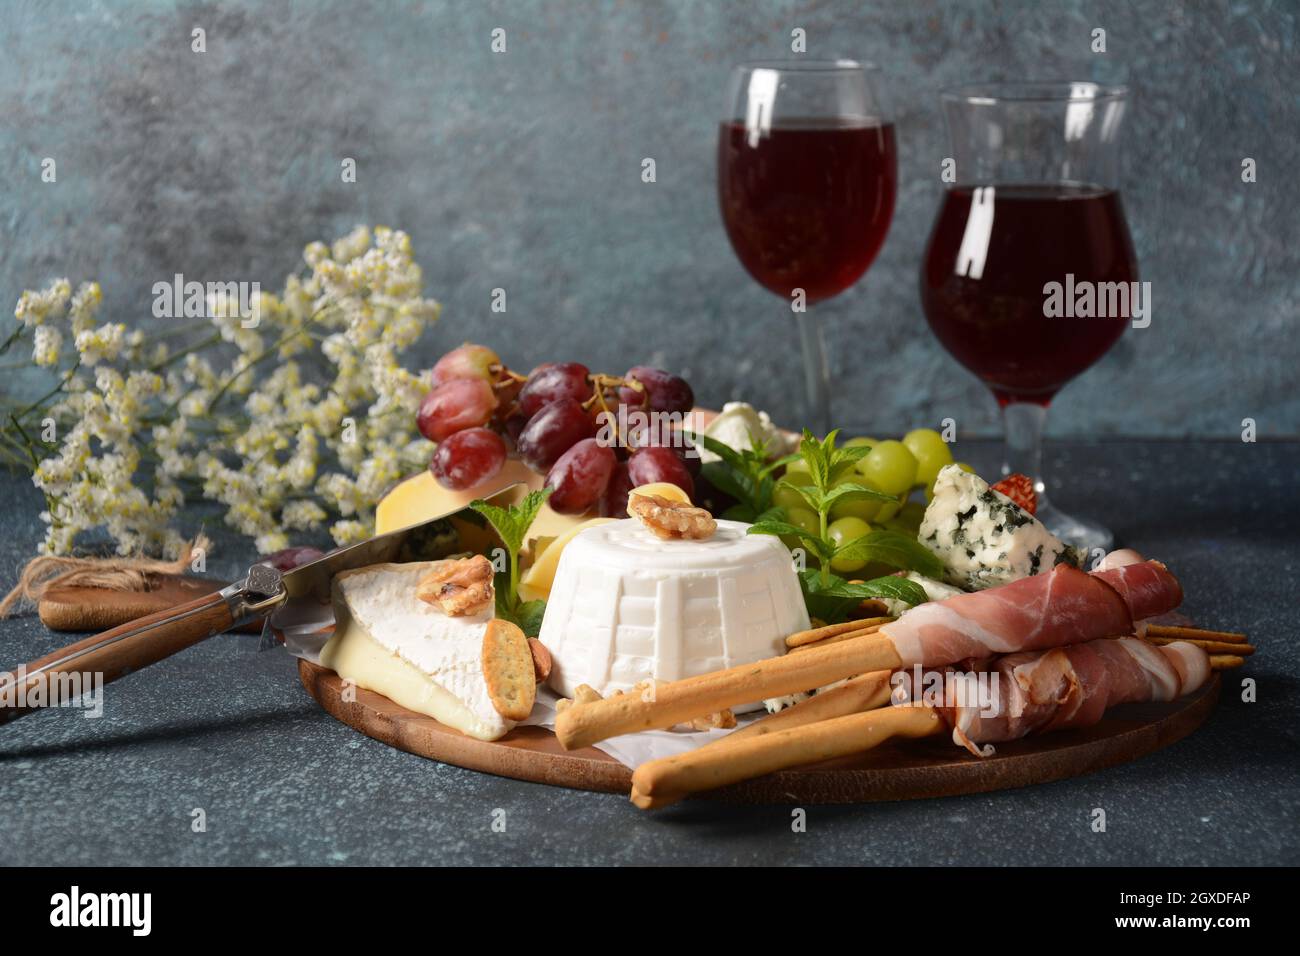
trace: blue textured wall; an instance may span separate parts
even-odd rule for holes
[[[263,4],[0,0],[0,292],[7,303],[56,274],[102,279],[109,314],[148,316],[151,283],[179,271],[192,278],[248,278],[276,288],[306,242],[368,220],[408,229],[445,315],[423,358],[468,337],[497,345],[520,368],[547,358],[576,358],[613,373],[642,360],[687,370],[705,403],[744,396],[795,423],[801,378],[789,308],[751,281],[731,254],[714,203],[714,137],[729,65],[746,57],[787,55],[791,28],[806,29],[810,56],[846,55],[880,62],[890,80],[899,129],[901,182],[896,216],[884,251],[865,281],[824,308],[834,349],[839,410],[884,434],[952,415],[968,435],[995,430],[993,401],[931,338],[917,302],[916,269],[940,189],[939,164],[947,149],[935,92],[958,81],[1036,77],[1126,81],[1134,90],[1126,143],[1125,198],[1144,277],[1153,283],[1154,325],[1127,335],[1109,357],[1065,392],[1053,416],[1055,433],[1237,436],[1243,416],[1257,418],[1261,436],[1300,433],[1296,384],[1300,258],[1296,171],[1300,168],[1300,74],[1296,45],[1297,3],[1249,3],[778,3],[272,2]],[[490,289],[508,289],[508,315],[489,312]],[[57,158],[58,184],[40,184],[40,159]],[[358,183],[340,183],[339,160],[358,159]],[[490,53],[489,32],[506,28],[508,53]],[[658,183],[640,182],[640,160],[656,158]],[[206,29],[208,53],[190,52],[190,29]],[[1258,161],[1258,183],[1239,181],[1244,156]],[[1107,30],[1107,53],[1089,52],[1092,28]]]

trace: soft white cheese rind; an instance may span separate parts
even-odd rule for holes
[[[979,590],[997,586],[1047,571],[1064,562],[1080,568],[1084,556],[1052,535],[1043,524],[984,481],[954,464],[943,467],[936,479],[933,498],[927,508],[918,533],[918,541],[943,561],[945,581],[966,590]]]
[[[785,637],[810,625],[789,551],[773,536],[747,534],[749,524],[719,519],[714,535],[708,540],[662,540],[631,518],[584,529],[571,540],[561,555],[538,639],[550,650],[553,666],[549,682],[558,693],[571,698],[580,684],[587,684],[604,696],[631,688],[644,679],[672,681],[783,654]]]
[[[321,652],[321,663],[344,678],[479,740],[499,739],[515,725],[493,708],[482,671],[482,641],[492,609],[470,616],[452,617],[416,597],[416,583],[430,567],[430,562],[376,565],[336,575],[332,590],[336,622],[334,634]]]
[[[766,412],[759,411],[747,402],[727,402],[722,410],[704,429],[704,434],[737,451],[751,450],[754,446],[754,437],[758,438],[769,456],[776,457],[786,453],[788,444],[786,438],[774,425]],[[719,460],[717,456],[705,449],[700,449],[701,462],[707,463]]]

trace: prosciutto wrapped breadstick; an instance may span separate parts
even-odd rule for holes
[[[951,731],[955,742],[981,757],[992,754],[991,744],[1035,734],[1097,723],[1108,708],[1125,702],[1170,700],[1194,691],[1207,682],[1212,662],[1202,649],[1186,643],[1154,647],[1134,638],[1098,640],[1065,648],[1014,654],[996,661],[991,669],[999,683],[999,701],[994,714],[983,713],[980,704],[957,702],[955,685],[944,681],[945,695],[939,706],[909,702],[778,731],[774,733],[706,746],[689,753],[644,763],[633,774],[631,800],[645,810],[665,806],[691,794],[806,763],[864,752],[894,737],[919,737]]]
[[[882,626],[879,633],[889,638],[906,665],[938,666],[1009,653],[1063,646],[1101,637],[1131,634],[1136,620],[1168,612],[1182,603],[1182,589],[1162,563],[1150,561],[1088,575],[1068,565],[1058,565],[1051,572],[1021,579],[1010,584],[917,606],[895,621]]]
[[[667,727],[729,707],[805,690],[858,674],[913,666],[938,667],[1009,653],[1063,646],[1100,638],[1132,633],[1134,617],[1165,613],[1181,603],[1181,586],[1161,563],[1153,561],[1090,575],[1067,565],[996,588],[920,605],[871,635],[856,637],[828,646],[658,685],[653,699],[629,694],[573,705],[557,716],[556,735],[566,749],[580,748],[620,734]]]
[[[1087,726],[1097,723],[1108,708],[1132,701],[1169,701],[1201,688],[1211,673],[1211,660],[1204,650],[1184,641],[1158,647],[1133,637],[1090,642],[1036,653],[1009,654],[993,662],[988,671],[997,676],[1000,698],[996,713],[990,715],[978,702],[956,701],[956,686],[948,683],[944,703],[935,708],[952,729],[953,741],[980,757],[993,754],[992,744],[1053,730]],[[901,696],[909,696],[909,675],[902,675]]]

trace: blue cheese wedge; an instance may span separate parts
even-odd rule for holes
[[[941,469],[918,533],[918,541],[943,561],[945,582],[967,590],[987,589],[1047,571],[1062,563],[1082,568],[1084,555],[1052,535],[1043,524],[980,478],[953,464]]]

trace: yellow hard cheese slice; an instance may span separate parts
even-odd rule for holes
[[[527,601],[548,599],[560,558],[565,546],[581,531],[587,528],[608,523],[616,519],[598,517],[586,520],[572,527],[546,545],[532,565],[520,578],[518,588],[520,599]]]
[[[651,495],[686,504],[691,504],[690,498],[684,490],[670,482],[656,482],[638,486],[630,491],[629,496],[639,494]]]
[[[473,488],[459,491],[448,489],[439,484],[430,472],[425,471],[402,482],[381,499],[376,508],[376,533],[381,534],[411,525],[463,508],[476,498],[484,498],[516,482],[524,482],[530,490],[541,488],[545,477],[534,472],[521,462],[512,459],[507,461],[500,472],[491,480]],[[543,506],[530,531],[529,537],[558,537],[583,521],[583,516],[560,515],[547,506]]]

